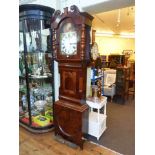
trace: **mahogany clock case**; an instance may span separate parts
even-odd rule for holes
[[[86,132],[87,128],[87,123],[85,123],[86,118],[88,114],[88,107],[86,103],[86,86],[87,72],[87,68],[90,58],[90,32],[91,24],[93,17],[86,13],[81,13],[76,6],[71,6],[69,12],[67,7],[64,9],[64,13],[59,12],[61,11],[56,11],[52,19],[51,27],[53,30],[53,49],[55,58],[58,62],[60,77],[59,100],[54,103],[54,116],[55,134],[61,135],[64,138],[78,145],[83,149],[83,137]],[[61,44],[61,40],[62,30],[64,26],[69,23],[72,27],[77,35],[77,47],[75,44],[76,52],[66,53],[62,52]],[[70,42],[69,38],[67,42]],[[66,46],[69,47],[70,45]]]

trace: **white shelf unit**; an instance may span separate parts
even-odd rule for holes
[[[101,100],[96,101],[96,102],[92,100],[89,100],[90,98],[86,101],[90,108],[88,123],[88,134],[89,134],[97,138],[98,141],[100,137],[106,129],[107,128],[106,125],[106,117],[107,119],[106,111],[107,97],[103,96],[105,97],[102,96]],[[100,110],[103,106],[104,108],[104,114],[100,113]],[[97,112],[94,112],[93,109],[97,109]]]

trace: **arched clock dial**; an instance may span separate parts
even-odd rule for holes
[[[77,32],[75,31],[71,32],[69,32],[61,33],[60,38],[61,38],[60,42],[60,46],[61,54],[66,55],[76,55],[77,53]]]

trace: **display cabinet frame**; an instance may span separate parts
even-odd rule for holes
[[[49,7],[38,5],[32,4],[23,5],[19,6],[19,32],[20,38],[19,36],[20,41],[19,54],[19,95],[19,124],[27,129],[32,132],[39,133],[45,132],[49,131],[53,129],[52,112],[54,101],[55,100],[54,95],[54,60],[52,50],[52,31],[50,28],[51,19],[53,12],[54,14],[54,9]]]

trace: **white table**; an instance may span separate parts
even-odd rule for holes
[[[107,97],[103,96],[102,95],[101,99],[97,100],[95,100],[91,97],[88,97],[86,101],[87,105],[88,104],[90,108],[89,116],[88,125],[88,134],[92,135],[93,136],[97,137],[97,139],[98,141],[100,137],[106,129],[106,117],[107,119],[106,111]],[[99,110],[103,107],[104,107],[104,111],[103,114],[99,112],[101,111]],[[97,112],[94,112],[93,109],[97,109]]]

